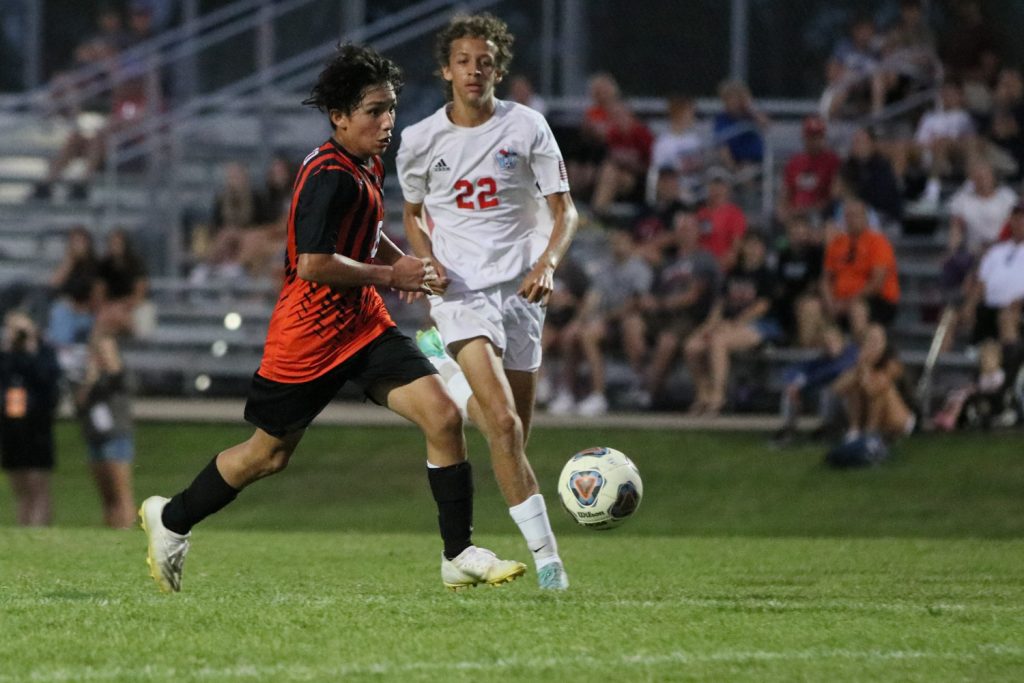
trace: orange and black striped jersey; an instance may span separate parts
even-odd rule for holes
[[[317,378],[352,356],[386,329],[395,325],[375,287],[369,285],[339,289],[297,278],[297,258],[300,253],[336,253],[361,262],[372,263],[379,243],[384,214],[382,187],[384,172],[380,157],[372,157],[369,167],[330,139],[305,158],[294,185],[288,223],[287,248],[284,284],[271,318],[259,374],[269,380],[285,383],[299,383]]]

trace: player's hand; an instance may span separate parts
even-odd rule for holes
[[[531,303],[546,303],[554,287],[554,267],[542,260],[534,266],[526,276],[520,286],[517,293]]]
[[[431,290],[431,293],[437,295],[443,295],[449,286],[451,281],[444,266],[439,262],[429,257],[428,259],[435,271],[435,278],[431,281],[427,283]]]
[[[392,272],[390,286],[394,289],[406,292],[413,292],[432,293],[428,283],[436,279],[436,272],[433,265],[429,259],[403,255],[392,263]]]

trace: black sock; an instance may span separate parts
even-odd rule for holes
[[[162,511],[162,520],[165,528],[182,535],[189,533],[192,527],[210,515],[218,511],[233,501],[239,492],[226,482],[216,466],[216,457],[211,461],[195,478],[187,488],[170,499]]]
[[[428,467],[428,478],[433,496],[437,504],[440,533],[444,542],[444,556],[451,560],[471,545],[473,502],[472,468],[468,460],[456,465],[438,468]]]

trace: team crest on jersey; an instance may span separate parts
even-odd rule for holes
[[[511,171],[515,169],[517,165],[519,157],[518,153],[511,149],[506,147],[503,147],[498,150],[495,155],[495,159],[500,170]]]

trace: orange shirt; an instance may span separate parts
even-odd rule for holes
[[[379,158],[374,158],[372,168],[368,168],[331,140],[307,157],[295,183],[289,217],[285,282],[271,318],[259,374],[266,379],[283,383],[298,383],[315,379],[345,361],[394,324],[376,288],[367,286],[338,289],[299,278],[296,273],[298,253],[336,253],[363,262],[372,262],[378,245],[384,214],[382,193],[383,167]]]
[[[832,295],[839,300],[846,300],[859,296],[871,277],[872,271],[877,267],[886,267],[887,273],[878,295],[882,298],[892,303],[898,302],[900,294],[894,251],[888,239],[880,232],[868,229],[864,231],[854,240],[846,233],[840,234],[829,243],[825,256],[824,270],[830,277]]]

